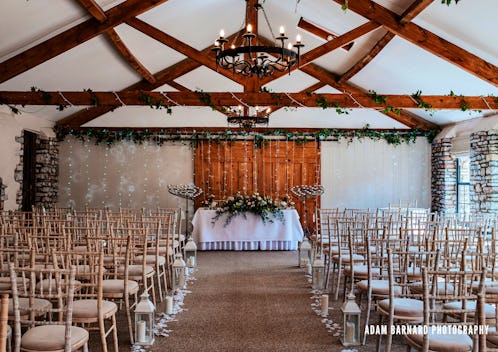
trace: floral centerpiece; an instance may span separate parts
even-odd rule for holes
[[[209,196],[204,205],[209,209],[216,210],[216,215],[213,219],[213,225],[223,214],[227,214],[225,226],[229,224],[233,217],[240,215],[246,217],[246,213],[250,212],[254,214],[259,215],[264,223],[268,222],[272,223],[274,218],[284,222],[284,217],[283,210],[294,206],[294,202],[290,201],[290,196],[285,196],[280,199],[273,199],[269,196],[263,196],[256,192],[250,196],[239,193],[236,194],[218,202],[214,201],[214,196]]]

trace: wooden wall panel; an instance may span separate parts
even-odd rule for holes
[[[268,140],[259,148],[255,148],[252,139],[247,141],[225,142],[200,141],[195,151],[194,170],[194,183],[203,189],[204,193],[196,202],[196,207],[202,206],[202,202],[211,194],[217,199],[223,199],[238,192],[249,195],[255,192],[275,198],[279,198],[285,195],[291,195],[290,189],[294,186],[303,184],[310,185],[320,184],[320,157],[319,142],[296,143],[292,141]],[[320,199],[309,199],[306,203],[308,215],[308,223],[312,232],[312,216]],[[302,222],[304,226],[304,203],[293,197]]]

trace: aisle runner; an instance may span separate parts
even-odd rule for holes
[[[173,309],[172,314],[168,314],[164,312],[156,312],[156,316],[154,330],[154,335],[157,337],[168,337],[173,330],[167,328],[169,322],[177,321],[176,315],[184,311],[186,311],[189,309],[183,308],[184,303],[184,299],[187,294],[191,293],[191,291],[186,289],[176,290],[173,299]],[[131,352],[146,352],[150,348],[135,344],[131,348]],[[191,273],[186,279],[187,285],[192,282],[196,280]]]

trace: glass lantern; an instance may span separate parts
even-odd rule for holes
[[[149,346],[153,345],[154,341],[154,319],[155,307],[149,299],[150,298],[146,290],[141,296],[141,299],[136,306],[135,311],[135,343],[139,345],[145,346]]]
[[[360,345],[360,323],[361,311],[358,305],[355,300],[355,296],[351,291],[348,295],[346,300],[341,308],[343,315],[343,337],[341,340],[343,346],[355,346]]]
[[[298,254],[299,258],[299,267],[301,268],[305,268],[307,264],[311,264],[312,250],[311,244],[310,243],[307,237],[305,235],[303,242],[300,243]]]
[[[185,253],[186,265],[189,271],[193,271],[195,269],[197,261],[196,258],[197,247],[195,243],[192,239],[190,237],[186,244],[184,249]]]
[[[184,261],[181,253],[177,253],[175,257],[175,259],[172,266],[173,268],[173,290],[182,289],[184,289],[186,284],[185,275],[186,277],[186,265],[185,261]]]
[[[318,290],[322,290],[324,289],[325,277],[325,266],[323,261],[320,256],[319,258],[318,255],[313,262],[312,271],[312,289]]]

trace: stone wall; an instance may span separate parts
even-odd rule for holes
[[[5,190],[7,187],[3,182],[1,178],[0,179],[0,210],[4,210],[4,204],[7,199],[7,195],[5,191]]]
[[[39,208],[51,209],[57,204],[58,190],[59,151],[57,141],[53,138],[48,138],[38,135],[36,139],[35,185],[35,197],[33,205]],[[24,139],[22,136],[15,139],[21,144],[20,160],[15,170],[15,181],[22,184],[18,192],[16,201],[20,210],[22,206],[22,194],[23,172]]]
[[[54,207],[57,202],[58,192],[58,172],[59,158],[58,143],[55,139],[49,138],[37,138],[36,143],[36,173],[35,202],[36,206],[49,209]]]
[[[432,163],[431,167],[432,175],[432,207],[431,205],[432,211],[436,211],[442,213],[455,212],[456,208],[456,199],[457,163],[455,157],[451,154],[452,142],[451,138],[445,138],[432,144]]]
[[[472,212],[478,212],[489,213],[498,211],[498,130],[491,130],[472,133],[470,137],[470,175]]]

